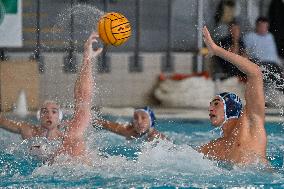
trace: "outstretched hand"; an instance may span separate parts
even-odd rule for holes
[[[215,55],[214,50],[217,46],[212,39],[210,34],[206,26],[204,26],[202,31],[203,33],[203,39],[208,49],[208,56],[210,57],[214,55],[214,53]]]
[[[98,43],[97,38],[100,36],[95,32],[93,32],[89,37],[87,41],[85,42],[84,49],[84,54],[85,58],[88,58],[89,59],[97,56],[102,52],[103,48],[93,49],[92,44],[94,43]]]

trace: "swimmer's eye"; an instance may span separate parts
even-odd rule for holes
[[[143,120],[147,119],[147,116],[143,116],[142,118]]]
[[[216,106],[220,103],[216,101],[215,101],[214,102],[210,102],[210,106]]]
[[[53,114],[57,114],[58,112],[58,110],[53,110],[52,112]]]
[[[48,110],[44,109],[45,110],[41,110],[42,115],[43,114],[47,114],[48,112]]]

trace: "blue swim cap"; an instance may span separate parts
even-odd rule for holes
[[[225,120],[226,121],[231,118],[239,118],[242,110],[242,104],[241,100],[236,94],[229,92],[223,92],[225,93],[221,93],[218,95],[217,96],[221,98],[224,104]]]
[[[149,117],[150,121],[150,127],[155,127],[156,123],[156,118],[153,110],[148,106],[147,106],[143,108],[139,108],[135,110],[135,112],[138,111],[142,111],[147,113]]]

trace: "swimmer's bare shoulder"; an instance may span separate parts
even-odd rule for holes
[[[221,145],[222,147],[221,142],[222,144],[222,138],[218,138],[218,139],[213,140],[208,143],[201,146],[197,148],[197,151],[204,154],[206,156],[210,155],[214,155],[218,152],[216,150],[217,148],[219,153],[220,149]]]

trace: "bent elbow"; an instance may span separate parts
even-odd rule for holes
[[[262,71],[260,67],[258,65],[254,64],[253,67],[253,69],[249,75],[248,73],[248,76],[260,79],[262,79],[263,76]]]
[[[255,72],[256,76],[261,77],[262,77],[262,71],[260,67],[256,65]]]

